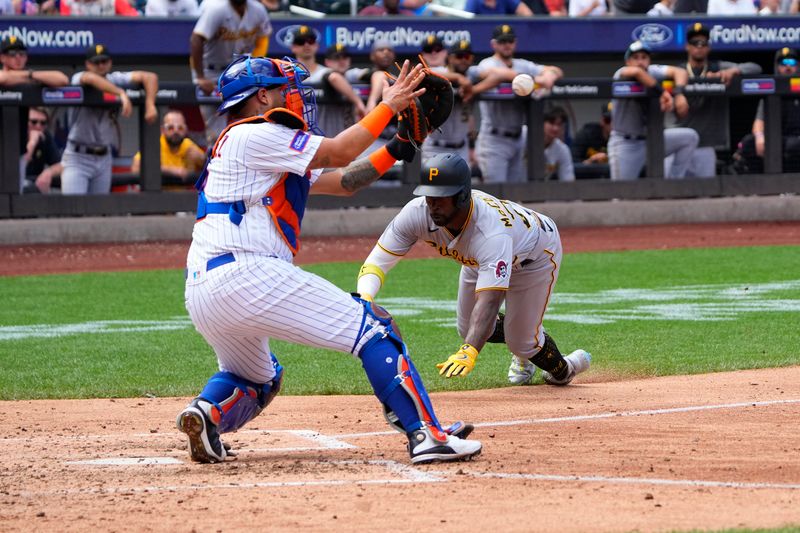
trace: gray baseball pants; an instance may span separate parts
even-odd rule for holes
[[[612,180],[636,180],[646,162],[646,140],[626,139],[619,133],[612,131],[608,144],[610,171]],[[664,178],[681,178],[685,177],[691,161],[693,153],[699,142],[699,137],[696,131],[690,128],[669,128],[664,131],[664,147],[665,151],[664,170]]]
[[[74,152],[68,147],[62,155],[63,170],[61,177],[61,190],[63,195],[98,194],[109,194],[111,190],[112,166],[112,156],[110,151],[102,156],[85,154]]]

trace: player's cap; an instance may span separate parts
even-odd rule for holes
[[[28,49],[27,48],[24,41],[20,38],[16,36],[8,36],[3,39],[0,45],[0,53],[6,53],[12,50],[20,50],[24,51]]]
[[[378,39],[373,42],[371,49],[373,52],[377,50],[384,49],[389,49],[394,50],[394,47],[389,40],[385,39]]]
[[[335,59],[346,58],[351,57],[350,54],[345,45],[338,43],[340,44],[335,44],[327,48],[325,54],[325,59]]]
[[[699,22],[697,22],[687,27],[686,38],[687,42],[695,37],[700,36],[710,39],[710,29]]]
[[[640,52],[644,52],[648,54],[648,55],[652,55],[652,49],[646,44],[641,41],[637,40],[630,44],[626,50],[623,58],[627,61],[634,53]]]
[[[422,165],[419,184],[412,193],[417,196],[444,197],[454,196],[471,185],[471,171],[468,163],[456,153],[446,153],[435,155],[425,160]]]
[[[473,54],[470,41],[466,40],[459,40],[452,45],[449,50],[449,53],[454,54]]]
[[[90,47],[86,50],[86,59],[91,62],[95,62],[104,60],[111,59],[110,53],[105,45],[101,44],[97,44]]]
[[[495,27],[492,34],[492,38],[497,41],[502,42],[512,42],[516,40],[516,35],[513,29],[510,25],[506,24],[502,24]]]
[[[797,66],[798,56],[798,52],[794,49],[787,47],[785,47],[778,50],[775,55],[775,64],[782,64],[788,66]]]
[[[317,39],[317,35],[315,31],[310,27],[305,25],[301,25],[295,32],[293,37],[292,44],[297,45],[302,45],[307,43],[312,44],[316,43]]]
[[[434,35],[428,35],[423,42],[422,47],[422,52],[427,53],[436,53],[444,50],[444,45],[442,40],[438,36]]]
[[[609,101],[601,105],[601,116],[605,118],[611,118],[612,114],[613,105],[611,101]]]

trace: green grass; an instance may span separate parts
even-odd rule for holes
[[[593,353],[595,370],[626,376],[684,374],[800,364],[800,281],[800,246],[569,254],[565,257],[554,298],[544,323],[564,353],[581,346]],[[188,323],[183,303],[183,272],[159,271],[0,278],[4,305],[0,307],[0,399],[160,396],[195,395],[216,368],[214,353]],[[431,321],[454,322],[454,313],[392,300],[407,297],[445,301],[455,301],[459,265],[445,259],[404,260],[390,273],[379,299],[395,312],[417,366],[430,390],[452,390],[507,386],[505,379],[509,356],[503,345],[488,345],[481,354],[477,368],[467,379],[443,380],[436,375],[435,363],[444,360],[461,343],[454,327],[440,327]],[[358,362],[350,356],[273,341],[272,346],[287,370],[286,394],[342,394],[371,392]],[[127,323],[102,326],[116,331],[100,333],[77,332],[69,335],[9,338],[13,326],[44,325],[40,332],[54,332],[68,324],[91,330],[88,322],[118,320]],[[353,289],[359,263],[334,263],[307,267],[348,291]],[[131,327],[130,321],[165,321],[175,329],[155,331],[118,331]],[[621,289],[639,290],[635,297],[620,298],[607,291]],[[696,320],[697,311],[725,320]],[[575,321],[580,314],[606,323]],[[669,293],[679,286],[687,287],[679,294]],[[674,318],[675,312],[684,313],[683,319]],[[418,313],[399,316],[401,311]]]

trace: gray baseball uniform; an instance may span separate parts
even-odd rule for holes
[[[611,180],[636,180],[646,163],[647,99],[641,98],[614,98],[612,102],[612,130],[608,144],[608,149]],[[696,131],[690,128],[669,128],[664,131],[665,165],[664,174],[666,178],[681,178],[685,177],[693,152],[697,145],[699,137]],[[666,78],[668,65],[650,65],[647,73],[659,81]],[[621,79],[622,68],[613,74],[615,80]]]
[[[332,71],[330,67],[318,66],[303,83],[314,88],[317,101],[324,98],[325,103],[317,105],[317,125],[326,136],[334,136],[351,126],[356,122],[352,103],[344,99],[342,95],[328,83],[327,78]]]
[[[75,106],[68,109],[68,120],[70,127],[67,144],[62,157],[63,171],[61,176],[62,194],[109,194],[111,187],[112,159],[112,147],[119,142],[119,130],[117,120],[118,108],[107,107]],[[116,85],[129,85],[132,80],[132,72],[110,72],[105,78]],[[70,82],[74,85],[79,85],[84,71],[74,73]]]
[[[546,164],[546,177],[549,179],[556,176],[559,181],[575,181],[574,167],[570,150],[564,142],[556,138],[544,149],[544,153]]]
[[[525,182],[527,178],[523,165],[524,142],[522,128],[526,120],[524,104],[520,101],[499,101],[481,100],[479,106],[481,123],[476,148],[476,154],[485,183],[514,182]],[[519,74],[538,75],[544,70],[543,66],[527,60],[514,58],[511,68]],[[492,56],[481,61],[477,66],[477,73],[482,73],[491,68],[509,68],[502,60]]]
[[[700,142],[695,150],[687,172],[687,176],[704,177],[713,177],[716,173],[716,150],[730,150],[729,127],[729,100],[712,95],[700,95],[693,94],[687,95],[690,111],[688,115],[675,123],[679,126],[691,128],[698,132]],[[705,78],[709,72],[717,72],[730,68],[736,67],[745,75],[759,74],[762,70],[760,66],[754,63],[744,63],[738,64],[726,61],[709,61],[703,70],[695,71],[689,63],[685,64],[690,80],[694,78]]]
[[[259,37],[272,34],[272,26],[266,8],[256,0],[247,0],[244,15],[240,17],[228,0],[206,0],[201,6],[201,13],[192,32],[205,37],[203,48],[203,70],[205,79],[217,80],[228,64],[238,57],[252,52]],[[227,124],[226,118],[217,116],[216,106],[199,106],[206,123],[206,137],[211,145]],[[192,80],[196,82],[196,72],[192,70]]]
[[[544,342],[543,317],[559,273],[562,256],[562,248],[558,229],[551,219],[513,202],[499,199],[481,191],[473,190],[471,211],[462,231],[456,238],[445,228],[436,227],[431,220],[425,198],[420,197],[410,201],[392,221],[381,236],[364,263],[376,266],[386,273],[419,241],[435,249],[443,257],[449,257],[462,265],[459,284],[457,314],[459,335],[466,336],[477,292],[485,290],[501,290],[506,292],[505,338],[509,350],[520,358],[528,359],[539,351]],[[359,277],[358,291],[363,294],[376,293],[368,276]]]

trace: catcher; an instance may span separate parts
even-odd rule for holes
[[[440,255],[461,263],[457,308],[457,325],[463,344],[447,360],[437,365],[443,377],[465,376],[473,370],[480,352],[486,342],[505,342],[513,355],[507,379],[514,384],[525,384],[532,380],[536,367],[541,368],[544,381],[552,385],[567,385],[578,374],[589,368],[592,356],[581,348],[564,357],[553,339],[544,330],[542,321],[560,269],[562,249],[558,228],[550,218],[513,202],[496,198],[483,192],[472,189],[469,165],[458,154],[438,154],[423,162],[419,185],[413,193],[420,197],[408,202],[386,229],[360,269],[357,290],[362,298],[372,301],[380,290],[390,269],[420,240],[438,251]],[[498,314],[504,301],[506,314]],[[408,129],[413,132],[419,129],[415,126]],[[411,115],[410,120],[423,120]]]

